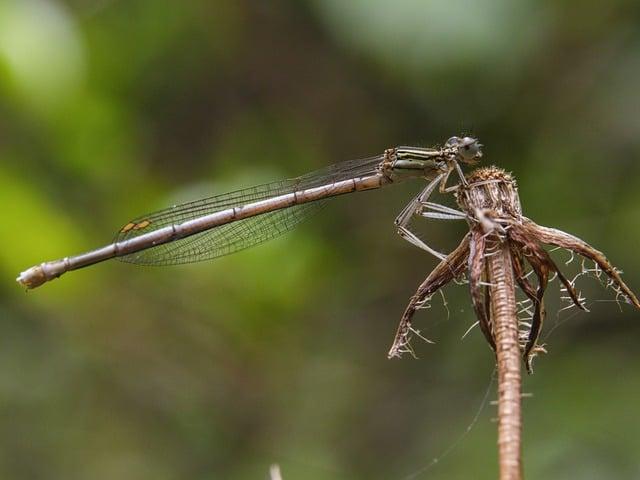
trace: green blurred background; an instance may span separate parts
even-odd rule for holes
[[[591,2],[363,0],[188,0],[0,0],[0,200],[5,207],[0,224],[0,479],[263,479],[273,461],[280,464],[285,479],[460,479],[497,477],[495,407],[488,404],[467,436],[433,467],[423,470],[465,431],[478,411],[492,375],[493,357],[477,330],[460,340],[473,321],[466,286],[446,288],[449,316],[436,296],[431,310],[421,311],[416,325],[437,344],[415,343],[419,359],[386,360],[386,353],[407,300],[436,261],[396,236],[392,221],[421,184],[416,182],[336,200],[312,221],[276,241],[212,262],[180,267],[142,268],[113,261],[71,274],[27,294],[12,281],[18,272],[33,264],[103,245],[130,217],[184,200],[300,174],[338,161],[372,155],[398,144],[430,146],[462,132],[480,137],[487,161],[511,170],[518,177],[525,213],[536,221],[572,232],[606,252],[632,287],[640,288],[640,94],[640,6],[634,1]],[[562,479],[640,478],[640,318],[627,306],[619,308],[599,282],[583,278],[578,284],[591,303],[592,314],[563,311],[557,294],[550,296],[545,337],[550,354],[537,360],[535,376],[526,378],[524,455],[527,477]],[[433,221],[421,229],[424,237],[438,249],[452,249],[466,226]]]

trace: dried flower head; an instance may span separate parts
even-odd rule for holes
[[[403,314],[394,342],[389,352],[389,357],[398,357],[406,351],[411,351],[410,342],[412,334],[420,333],[412,329],[412,318],[416,310],[426,303],[435,291],[467,272],[473,308],[480,328],[490,346],[495,350],[496,340],[491,314],[490,281],[487,268],[487,258],[496,252],[497,245],[508,245],[514,277],[519,288],[533,304],[530,321],[519,323],[520,349],[528,371],[532,372],[532,361],[536,354],[545,351],[543,346],[537,344],[545,315],[544,296],[551,276],[555,274],[566,290],[570,301],[582,310],[587,310],[573,283],[565,277],[548,252],[544,245],[554,246],[574,252],[594,262],[600,270],[607,275],[618,297],[640,309],[640,301],[621,279],[620,275],[603,254],[585,242],[563,231],[542,226],[523,216],[515,180],[503,170],[495,167],[477,169],[467,177],[467,184],[461,185],[456,193],[457,203],[465,215],[470,229],[456,249],[443,260],[437,266],[420,286]],[[535,275],[536,281],[529,279],[531,271]]]

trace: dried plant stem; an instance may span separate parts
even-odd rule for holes
[[[498,374],[498,441],[500,480],[520,480],[522,476],[521,447],[522,418],[521,413],[521,353],[519,342],[518,325],[512,260],[508,244],[500,240],[495,234],[488,240],[488,251],[495,252],[486,256],[487,268],[487,277],[489,282],[491,317],[496,350]]]
[[[532,362],[538,353],[546,353],[544,346],[537,343],[545,315],[544,296],[551,274],[555,274],[575,307],[586,310],[579,292],[573,283],[564,276],[547,251],[545,245],[557,246],[578,254],[596,263],[598,274],[603,271],[609,278],[608,285],[615,290],[617,300],[624,300],[640,309],[640,300],[621,279],[620,272],[601,253],[582,240],[560,230],[541,226],[523,216],[515,179],[497,166],[475,170],[457,187],[456,198],[458,205],[466,216],[470,231],[454,251],[445,258],[429,275],[411,299],[400,322],[389,357],[399,357],[406,352],[413,353],[410,343],[413,335],[422,337],[419,331],[412,327],[413,316],[435,292],[463,274],[467,272],[471,299],[479,327],[497,357],[498,382],[498,440],[500,480],[521,480],[523,476],[522,461],[521,363],[523,359],[528,372],[532,373]],[[515,288],[517,284],[531,304],[530,318],[518,320]]]

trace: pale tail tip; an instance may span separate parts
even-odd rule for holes
[[[16,280],[20,285],[28,289],[32,289],[37,287],[48,281],[41,266],[34,266],[20,273]]]

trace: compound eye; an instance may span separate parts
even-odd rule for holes
[[[448,147],[455,146],[459,145],[461,141],[460,137],[454,136],[447,140],[445,145]]]
[[[481,156],[480,145],[476,139],[470,137],[466,137],[460,140],[459,147],[459,152],[463,160],[472,161],[476,159]]]

